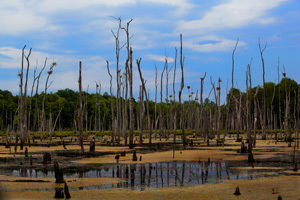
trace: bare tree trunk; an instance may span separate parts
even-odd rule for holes
[[[142,89],[143,89],[146,100],[147,112],[148,129],[149,137],[149,144],[153,143],[152,142],[152,130],[150,114],[149,101],[148,95],[145,87],[145,82],[142,76],[142,73],[140,67],[141,57],[138,61],[137,59],[136,61],[138,68],[139,73],[142,84]]]
[[[161,98],[160,103],[160,140],[161,142],[161,138],[163,134],[163,123],[162,108],[162,99],[163,95],[162,97],[163,87],[163,76],[165,69],[166,66],[164,66],[164,68],[161,74],[161,89],[160,94]]]
[[[180,122],[182,130],[183,147],[185,150],[186,146],[186,139],[184,129],[185,129],[184,126],[184,116],[183,109],[181,109],[181,101],[182,91],[184,87],[184,73],[183,69],[184,65],[184,59],[182,53],[182,34],[180,34],[180,61],[182,77],[181,78],[181,87],[179,93],[179,102],[178,109],[180,114],[181,112],[180,117]]]
[[[265,82],[265,71],[264,62],[263,53],[267,46],[267,42],[265,45],[263,49],[261,49],[260,41],[260,37],[259,40],[259,48],[261,57],[263,72],[263,102],[264,100],[263,107],[263,120],[262,125],[263,123],[262,130],[262,140],[266,140],[266,99]]]
[[[84,153],[83,140],[83,116],[82,99],[82,79],[81,72],[82,64],[80,60],[79,65],[79,81],[78,79],[79,85],[79,103],[78,120],[79,136],[80,143],[82,155]]]
[[[154,112],[155,120],[155,141],[157,138],[157,124],[158,120],[157,111],[157,89],[158,85],[157,80],[157,68],[155,64],[155,114]]]
[[[127,48],[126,46],[127,52],[127,57],[125,65],[125,74],[126,72],[125,80],[126,84],[125,101],[125,118],[124,120],[126,121],[125,126],[125,131],[124,129],[125,135],[125,145],[127,145],[127,131],[128,119],[127,106],[128,84],[128,78],[130,79],[131,74],[132,76],[132,70],[130,73],[129,67],[129,63],[130,61],[132,65],[131,54],[130,45],[129,30],[129,26],[132,20],[132,19],[127,22],[127,28],[120,28],[123,29],[125,31],[127,40]],[[129,97],[132,98],[132,96]],[[132,79],[131,80],[132,82]]]
[[[202,132],[203,130],[203,114],[204,116],[203,109],[203,92],[204,80],[206,76],[206,71],[204,75],[201,79],[200,77],[201,82],[200,95],[200,121],[201,127],[200,132],[202,133],[200,133],[204,138],[204,134],[206,134]]]
[[[256,137],[257,123],[258,113],[259,105],[257,105],[258,103],[258,97],[257,97],[259,89],[259,85],[258,87],[257,85],[256,90],[254,97],[254,132],[253,147],[257,146],[256,145]]]
[[[176,130],[177,126],[176,128],[177,122],[177,109],[176,105],[175,90],[175,81],[176,73],[177,57],[177,50],[175,47],[175,53],[174,66],[174,70],[173,85],[173,99],[174,107],[173,105],[174,109],[173,107],[174,111],[174,117],[173,119],[174,123],[173,121],[174,127],[174,136],[173,143],[177,142],[176,141]]]
[[[22,50],[22,56],[21,71],[18,75],[20,78],[20,85],[19,104],[19,110],[18,114],[19,118],[18,124],[19,124],[20,138],[21,139],[20,144],[20,150],[23,150],[24,138],[24,129],[23,125],[24,121],[24,105],[23,100],[24,102],[23,95],[23,80],[24,60],[25,54],[24,56],[24,51],[26,47],[26,45],[25,45]],[[17,145],[17,140],[18,136],[16,136],[16,143]]]
[[[28,76],[30,64],[29,58],[31,54],[32,48],[29,51],[29,52],[27,56],[24,57],[26,57],[27,65],[26,76],[24,92],[24,115],[23,113],[24,119],[24,125],[23,123],[24,129],[24,133],[25,135],[28,139],[28,143],[30,146],[30,130],[28,128],[28,118],[26,117],[28,117],[27,113],[28,115],[27,108],[27,90],[28,80]],[[30,124],[30,121],[29,122]]]
[[[113,102],[112,87],[112,76],[109,69],[109,63],[110,62],[106,61],[107,63],[107,67],[108,73],[110,77],[110,92],[111,108],[111,128],[112,134],[111,132],[112,138],[112,140],[114,146],[115,140],[114,124],[114,109]]]
[[[119,102],[120,96],[120,81],[119,58],[119,54],[121,47],[120,49],[119,40],[119,32],[121,28],[121,20],[122,19],[118,18],[119,24],[118,29],[116,35],[112,30],[112,33],[115,39],[116,45],[116,68],[117,86],[117,97],[116,101],[117,115],[117,132],[118,138],[117,142],[119,146],[120,144],[120,130],[121,125],[120,121],[121,119],[120,106],[120,100]]]
[[[142,87],[144,86],[140,86],[140,93],[139,97],[140,101],[140,111],[139,109],[140,115],[140,134],[139,136],[140,140],[140,144],[144,143],[143,142],[143,127],[144,111],[144,96],[143,89]]]
[[[41,140],[43,140],[45,128],[46,119],[45,116],[45,102],[47,91],[51,85],[53,83],[51,82],[48,86],[48,82],[51,75],[53,71],[53,69],[56,64],[55,62],[50,66],[50,70],[47,72],[48,74],[45,85],[44,98],[43,96],[42,107],[41,119],[40,122],[41,120],[40,130],[40,134]]]
[[[129,127],[130,131],[129,136],[129,148],[132,149],[133,147],[133,135],[134,123],[133,106],[133,85],[132,78],[133,80],[132,61],[132,50],[130,47],[130,59],[129,78],[129,82],[130,98],[130,105],[129,103],[130,109],[130,123]]]
[[[280,82],[279,67],[279,56],[278,58],[278,65],[277,69],[278,77],[278,95],[279,111],[279,130],[281,136],[282,125],[281,116],[281,109],[280,94]],[[277,136],[276,139],[278,142]]]

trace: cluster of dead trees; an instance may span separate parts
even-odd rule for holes
[[[159,80],[157,66],[155,66],[155,102],[149,99],[150,92],[147,88],[147,80],[144,79],[142,69],[142,58],[133,61],[133,50],[131,44],[131,38],[129,30],[132,19],[123,26],[121,18],[115,18],[118,22],[117,30],[111,32],[115,40],[116,70],[116,81],[114,85],[109,61],[107,61],[107,71],[110,78],[110,105],[102,105],[100,100],[101,96],[101,83],[96,81],[96,91],[93,114],[89,109],[91,104],[88,100],[88,87],[86,92],[82,92],[82,63],[79,61],[79,77],[78,81],[79,91],[73,115],[73,127],[79,136],[79,142],[83,153],[84,128],[88,136],[88,130],[93,130],[101,134],[108,126],[111,131],[111,144],[116,145],[124,144],[133,149],[135,134],[134,129],[139,130],[138,142],[143,143],[144,139],[148,138],[151,145],[153,137],[160,140],[172,138],[176,144],[177,134],[181,135],[184,148],[187,144],[186,132],[196,138],[203,138],[208,146],[212,137],[224,143],[225,137],[234,131],[236,135],[236,141],[241,141],[240,134],[246,133],[250,144],[255,146],[258,130],[261,130],[261,139],[267,139],[267,132],[273,134],[276,139],[280,137],[291,138],[294,130],[298,139],[300,104],[298,85],[286,77],[284,66],[282,72],[282,81],[280,74],[280,64],[278,58],[278,84],[272,83],[265,83],[265,66],[263,54],[268,44],[261,48],[260,39],[258,44],[262,66],[263,82],[263,87],[253,87],[251,79],[251,60],[245,68],[246,91],[244,92],[234,86],[234,71],[235,65],[234,60],[239,41],[238,39],[232,53],[232,68],[231,87],[228,92],[228,82],[226,88],[226,103],[221,106],[221,92],[225,87],[221,85],[222,81],[220,77],[215,81],[210,77],[211,90],[208,96],[203,100],[203,93],[204,83],[209,81],[206,72],[200,79],[200,88],[195,93],[190,86],[185,86],[184,79],[184,60],[182,35],[180,35],[180,41],[179,62],[177,58],[177,48],[175,48],[174,62],[170,68],[167,56]],[[16,147],[20,138],[20,148],[23,149],[24,143],[35,143],[35,131],[39,132],[40,140],[44,140],[45,132],[49,133],[50,143],[57,123],[60,123],[60,115],[64,108],[59,105],[59,111],[53,119],[51,112],[45,115],[45,101],[47,92],[52,82],[48,83],[56,63],[51,64],[48,71],[41,103],[38,102],[40,78],[47,65],[47,58],[38,76],[36,67],[34,71],[34,77],[30,97],[27,90],[31,50],[26,54],[24,45],[22,52],[21,70],[18,75],[20,79],[20,90],[17,109],[15,113],[15,119],[11,120],[11,124],[6,123],[6,143],[12,143],[12,137],[7,137],[10,130],[16,130],[15,139]],[[133,64],[137,66],[140,79],[140,90],[137,104],[133,97]],[[125,46],[127,55],[124,69],[120,69],[120,54]],[[176,68],[180,68],[181,75],[180,88],[176,88]],[[169,77],[173,73],[173,93],[169,92]],[[182,95],[186,87],[189,99],[182,103]],[[121,46],[119,37],[123,33],[126,37],[126,41]],[[4,110],[2,109],[2,129],[4,133]],[[160,103],[158,103],[158,87],[160,83]],[[104,113],[103,109],[108,110],[109,115]],[[17,129],[14,122],[17,118]],[[116,94],[113,93],[116,87]],[[210,102],[209,98],[214,99]]]

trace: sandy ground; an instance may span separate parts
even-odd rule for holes
[[[129,189],[103,189],[81,190],[71,190],[70,192],[73,199],[153,199],[220,199],[224,200],[229,199],[252,199],[277,199],[279,194],[285,199],[300,199],[300,195],[299,191],[300,185],[300,172],[294,172],[290,171],[288,176],[283,176],[267,178],[262,178],[255,180],[229,180],[216,184],[207,184],[190,187],[177,187],[165,189],[147,189],[144,191],[133,191]],[[204,145],[203,140],[200,145],[189,147],[189,150],[175,150],[175,158],[173,158],[173,150],[146,153],[138,147],[136,148],[138,159],[142,155],[142,161],[133,162],[136,163],[151,163],[175,160],[200,161],[207,161],[209,157],[211,161],[232,160],[247,160],[249,155],[237,153],[240,146],[232,140],[226,140],[226,144],[231,146],[213,146],[208,147]],[[42,180],[47,182],[12,182],[23,178],[18,178],[0,175],[0,199],[53,199],[55,191],[52,190],[57,187],[63,187],[63,184],[56,184],[54,179],[48,178],[24,178],[22,179]],[[119,163],[132,163],[132,150],[127,147],[101,146],[96,145],[96,152],[116,152],[114,154],[88,158],[81,157],[73,160],[72,162],[76,167],[76,164],[107,163],[117,163],[114,158],[116,154],[122,151],[127,151],[126,157],[120,157]],[[270,140],[262,141],[257,141],[257,147],[253,150],[254,158],[257,159],[276,157],[278,153],[282,153],[288,157],[292,157],[294,151],[293,147],[288,147],[288,143],[276,143]],[[121,182],[121,179],[113,178],[77,178],[73,179],[66,179],[68,186],[73,187],[97,186]],[[50,152],[60,150],[64,150],[62,146],[44,147],[33,146],[29,147],[29,156],[32,152],[35,156],[42,156],[44,152]],[[10,149],[5,149],[2,145],[0,148],[0,157],[17,158],[24,157],[24,151],[17,150],[18,154],[10,153]],[[67,145],[67,150],[78,150],[81,148],[77,145]],[[240,196],[233,195],[234,191],[238,185],[241,192]],[[266,169],[271,170],[277,168],[267,167],[257,167],[254,169]],[[53,189],[50,191],[33,191],[36,189]],[[243,169],[252,170],[251,166],[247,167],[243,167]],[[85,144],[85,150],[88,151],[89,146]],[[300,150],[296,150],[297,158]],[[216,144],[211,141],[211,145]]]
[[[238,180],[228,181],[218,184],[208,184],[191,187],[162,189],[156,190],[134,191],[123,189],[111,189],[89,190],[84,190],[70,191],[71,195],[71,199],[88,199],[92,200],[97,199],[184,199],[203,199],[230,200],[234,199],[245,200],[275,200],[280,194],[283,199],[296,199],[300,198],[299,190],[300,184],[300,180],[299,176],[280,176],[282,177],[266,178],[255,180]],[[15,192],[6,192],[2,193],[2,199],[52,199],[54,196],[54,191],[19,191]],[[237,196],[233,195],[237,186],[240,188],[241,195]]]

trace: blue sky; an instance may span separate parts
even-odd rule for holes
[[[183,53],[185,57],[185,86],[190,85],[194,92],[200,89],[200,78],[207,72],[203,97],[207,97],[211,88],[210,77],[216,84],[219,77],[223,80],[221,85],[223,98],[226,91],[227,79],[231,84],[231,54],[238,37],[239,42],[235,55],[235,86],[244,91],[246,67],[252,57],[252,78],[253,86],[262,85],[262,68],[258,45],[259,36],[263,47],[267,41],[267,47],[264,53],[266,76],[266,81],[277,82],[277,63],[280,56],[280,70],[284,64],[288,78],[289,77],[300,83],[300,0],[214,0],[208,1],[182,0],[47,0],[0,0],[0,89],[9,90],[17,95],[19,80],[17,75],[21,65],[21,49],[27,44],[27,51],[32,47],[32,53],[30,58],[31,68],[29,84],[31,89],[33,69],[36,65],[40,71],[46,57],[48,58],[48,69],[52,61],[58,62],[50,79],[54,81],[49,90],[52,91],[68,88],[78,90],[78,62],[83,61],[83,86],[85,90],[89,84],[89,92],[95,92],[95,81],[100,81],[102,88],[101,93],[109,90],[109,78],[106,68],[106,60],[110,61],[111,71],[115,76],[115,43],[111,30],[116,31],[119,22],[110,16],[120,17],[124,26],[132,18],[130,26],[131,42],[134,60],[142,58],[141,65],[144,77],[147,81],[146,87],[150,90],[150,98],[154,99],[155,64],[159,72],[163,69],[165,56],[169,57],[169,68],[173,65],[175,46],[179,50],[180,33],[183,33]],[[140,82],[136,65],[134,65],[134,89],[136,98]],[[120,67],[123,72],[127,49],[123,48],[120,53]],[[176,93],[179,89],[180,77],[180,71],[177,67],[176,82]],[[169,77],[169,93],[172,92],[173,71]],[[125,33],[120,31],[120,44],[125,44]],[[41,88],[45,87],[45,72],[41,80]],[[188,92],[185,87],[184,94],[185,99]],[[114,89],[116,84],[114,80]]]

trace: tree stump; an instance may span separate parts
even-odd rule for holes
[[[64,139],[63,141],[62,139],[63,148],[66,149],[67,149],[65,143]]]
[[[119,163],[119,159],[120,157],[118,153],[115,157],[115,158],[117,161],[117,163]]]
[[[241,145],[241,153],[247,153],[247,148],[244,142],[242,142]]]
[[[95,152],[95,142],[94,141],[90,141],[90,152]]]
[[[135,151],[134,149],[133,156],[133,161],[137,161],[136,149]]]
[[[124,150],[122,153],[121,151],[121,156],[126,156],[126,152]]]
[[[66,182],[64,184],[64,191],[66,198],[67,199],[71,198],[71,196],[69,192],[69,189]]]
[[[190,142],[190,146],[193,146],[193,140],[191,138]]]
[[[282,200],[282,198],[280,194],[278,197],[278,200]]]
[[[248,156],[248,163],[254,163],[255,162],[254,157],[252,153],[251,152]]]
[[[51,154],[49,152],[45,152],[43,156],[43,162],[41,163],[46,164],[50,164],[51,162]]]
[[[28,157],[28,148],[26,146],[25,151],[25,157]]]
[[[142,156],[140,156],[140,161],[142,161]]]
[[[56,188],[55,191],[56,189],[54,198],[64,198],[63,188]]]
[[[32,155],[30,157],[30,164],[32,167],[33,162]]]
[[[58,162],[56,160],[54,163],[54,167],[56,182],[54,183],[63,183],[65,182],[63,177],[63,173],[59,166]]]
[[[241,195],[240,191],[238,185],[235,191],[234,195]]]
[[[293,171],[298,171],[297,164],[296,162],[294,165],[294,167]]]

